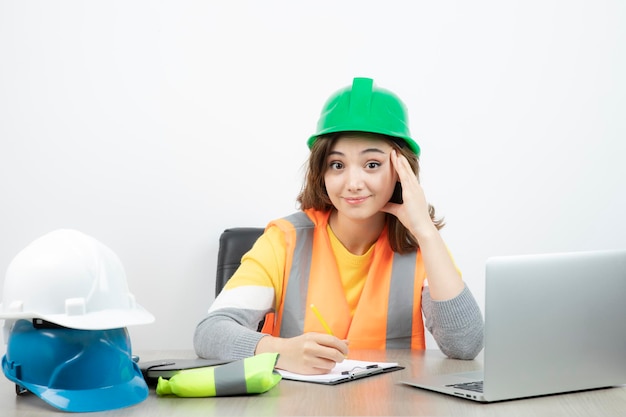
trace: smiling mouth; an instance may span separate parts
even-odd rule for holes
[[[367,200],[368,196],[363,196],[365,197],[345,197],[344,200],[349,204],[358,204],[362,203]]]

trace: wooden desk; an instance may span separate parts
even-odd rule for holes
[[[132,407],[86,415],[167,417],[174,416],[349,416],[514,416],[584,417],[621,416],[626,415],[626,386],[569,394],[557,395],[489,404],[482,404],[410,387],[398,381],[411,376],[473,370],[481,368],[481,358],[474,361],[460,361],[447,359],[438,351],[414,352],[403,350],[383,351],[352,351],[350,357],[356,359],[398,362],[407,369],[334,386],[329,386],[284,380],[271,390],[261,395],[217,398],[198,398],[157,397],[152,388],[147,400]],[[69,415],[51,407],[32,394],[16,397],[13,384],[2,375],[0,382],[0,406],[2,417],[20,416],[47,416],[53,413]],[[153,360],[165,358],[190,358],[195,356],[189,351],[156,352],[138,352],[142,360]]]

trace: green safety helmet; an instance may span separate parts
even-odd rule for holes
[[[369,78],[354,78],[352,85],[339,90],[328,99],[324,106],[317,125],[317,132],[308,139],[307,144],[310,149],[319,136],[338,132],[355,131],[381,134],[401,139],[418,157],[420,153],[420,147],[412,138],[409,130],[407,109],[403,102],[392,92],[375,86],[373,80]]]

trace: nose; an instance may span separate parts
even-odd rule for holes
[[[353,192],[357,192],[363,189],[364,187],[363,174],[361,170],[357,168],[353,168],[348,170],[347,181],[347,187],[348,191]]]

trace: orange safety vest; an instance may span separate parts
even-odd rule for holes
[[[341,339],[348,339],[352,349],[374,349],[397,348],[425,349],[424,328],[421,309],[421,296],[425,273],[420,251],[403,255],[393,252],[388,242],[386,227],[375,244],[371,267],[356,310],[352,317],[345,295],[326,227],[330,213],[309,209],[272,222],[268,226],[277,226],[284,232],[287,251],[283,289],[274,319],[267,318],[263,331],[279,337],[293,337],[306,332],[324,332],[324,328],[309,307],[313,302],[324,318],[335,336]]]

